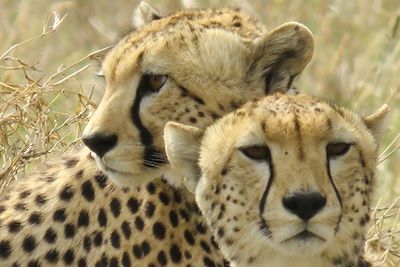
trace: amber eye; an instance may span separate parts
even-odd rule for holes
[[[241,152],[248,157],[255,160],[270,160],[270,156],[271,157],[269,148],[266,146],[248,146],[250,147],[245,147],[240,149]]]
[[[150,91],[151,92],[157,92],[160,90],[167,80],[167,75],[148,74],[143,75],[143,79],[146,85],[146,90]]]
[[[334,157],[343,155],[348,152],[351,146],[351,144],[342,142],[337,142],[339,143],[329,143],[326,148],[326,152],[329,158],[330,157]]]

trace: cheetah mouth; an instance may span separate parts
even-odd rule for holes
[[[322,237],[308,230],[304,230],[282,241],[282,243],[284,243],[300,241],[304,242],[305,241],[311,241],[315,240],[325,242],[326,240]]]
[[[102,171],[109,174],[116,174],[120,175],[129,176],[135,175],[135,173],[120,171],[116,169],[110,167],[105,164],[104,163],[97,155],[93,154],[92,155],[92,156],[96,161],[97,164]]]

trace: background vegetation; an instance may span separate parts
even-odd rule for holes
[[[0,185],[3,187],[47,159],[52,151],[65,151],[79,140],[80,135],[90,113],[101,98],[103,88],[102,81],[95,77],[97,53],[92,53],[112,44],[130,29],[131,11],[138,1],[126,0],[78,0],[74,1],[36,0],[1,0],[0,5]],[[296,84],[303,91],[326,98],[364,113],[371,112],[385,102],[391,106],[391,115],[384,133],[378,169],[376,202],[367,248],[369,255],[381,266],[400,266],[400,225],[398,221],[400,212],[400,154],[397,150],[400,144],[400,2],[396,0],[333,0],[329,1],[309,0],[255,0],[251,1],[183,0],[152,0],[152,5],[167,13],[182,7],[203,7],[227,5],[241,7],[261,20],[270,28],[291,20],[302,22],[311,29],[315,37],[315,52],[313,60]]]

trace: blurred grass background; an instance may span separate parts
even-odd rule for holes
[[[101,79],[95,77],[96,64],[85,57],[91,52],[113,44],[130,29],[131,12],[139,1],[125,0],[78,0],[74,1],[36,0],[0,0],[0,183],[3,187],[11,180],[36,167],[36,163],[46,161],[50,152],[65,150],[78,141],[88,117],[102,95],[103,85]],[[381,251],[380,258],[391,266],[399,266],[400,248],[397,238],[400,234],[398,219],[400,208],[400,152],[396,150],[400,145],[400,140],[395,138],[400,132],[400,0],[333,0],[329,1],[309,0],[254,0],[250,1],[218,0],[151,0],[151,4],[166,13],[182,7],[239,6],[265,23],[269,29],[288,21],[298,21],[308,26],[315,36],[315,53],[312,61],[295,85],[302,90],[365,113],[372,112],[385,102],[391,106],[391,114],[384,132],[377,178],[378,189],[375,200],[379,208],[373,211],[377,221],[370,233],[370,246]],[[41,37],[17,47],[9,52],[5,53],[12,46],[41,34],[43,29],[46,33]],[[60,25],[53,24],[67,15]],[[56,20],[53,11],[57,14]]]

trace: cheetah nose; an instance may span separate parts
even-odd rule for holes
[[[286,209],[300,218],[305,221],[309,220],[311,218],[321,210],[325,206],[326,202],[326,198],[317,192],[308,192],[304,193],[296,192],[283,197],[283,204]]]
[[[97,154],[100,158],[104,156],[103,155],[109,151],[116,145],[117,141],[117,136],[113,134],[113,135],[92,134],[94,135],[86,136],[82,137],[82,140],[85,145],[92,151]]]

